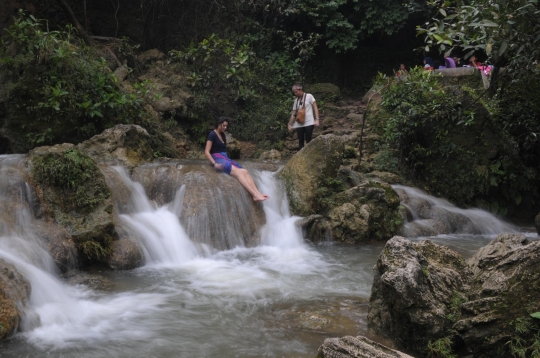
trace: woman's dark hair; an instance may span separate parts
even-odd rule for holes
[[[229,122],[227,123],[230,124],[230,119],[228,117],[223,116],[219,117],[216,121],[216,128],[220,125],[225,122]]]

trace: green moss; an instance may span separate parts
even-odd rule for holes
[[[98,242],[89,240],[78,244],[77,247],[79,251],[84,255],[91,261],[101,261],[107,258],[111,255],[112,251],[112,240],[109,238],[105,238],[102,242]]]
[[[33,162],[32,170],[37,181],[61,191],[60,195],[64,196],[64,201],[65,205],[70,206],[77,210],[87,212],[92,210],[110,196],[110,192],[94,160],[84,153],[74,148],[70,148],[61,154],[49,154],[36,158]]]

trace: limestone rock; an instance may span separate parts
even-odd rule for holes
[[[36,236],[43,240],[53,260],[60,271],[65,272],[77,266],[77,258],[78,252],[74,240],[64,228],[54,223],[50,222],[37,221],[32,225],[32,230]]]
[[[406,354],[389,348],[381,344],[375,342],[365,337],[361,336],[354,337],[352,336],[347,336],[340,338],[327,338],[319,349],[316,358],[413,358]]]
[[[29,152],[28,161],[31,172],[30,182],[34,184],[46,216],[65,229],[68,235],[53,228],[42,227],[47,242],[53,254],[60,263],[60,269],[64,266],[69,267],[69,263],[72,249],[69,242],[73,238],[78,251],[77,263],[101,261],[106,258],[111,243],[116,236],[114,229],[111,193],[102,174],[93,159],[76,149],[71,143],[49,147],[38,147]],[[73,187],[62,182],[66,176],[72,176],[69,183],[78,182],[77,186]],[[77,163],[78,170],[75,170],[66,163]]]
[[[517,335],[515,323],[516,319],[527,321],[533,320],[528,314],[540,311],[540,288],[537,284],[540,280],[540,241],[529,242],[524,235],[506,234],[501,234],[489,244],[479,250],[468,262],[474,275],[471,281],[471,288],[468,293],[468,302],[462,305],[461,318],[454,326],[467,346],[472,350],[475,357],[488,357],[501,356],[499,352],[505,352],[506,356],[512,356],[508,350],[511,339]],[[534,339],[531,332],[525,332],[519,337],[526,342]]]
[[[332,228],[332,237],[334,240],[347,242],[360,242],[373,239],[384,240],[390,238],[397,230],[401,223],[401,218],[398,210],[399,204],[399,200],[398,196],[388,184],[369,181],[364,181],[359,185],[338,194],[332,198],[332,206],[328,213],[329,222]]]
[[[119,67],[114,71],[114,75],[117,77],[119,82],[121,82],[125,80],[129,74],[129,70],[126,66],[122,66],[120,67]]]
[[[154,159],[154,151],[151,145],[152,141],[151,137],[145,129],[137,125],[119,125],[110,128],[86,141],[78,145],[77,148],[85,152],[97,162],[110,165],[121,165],[127,168],[132,168],[144,162],[150,161]]]
[[[435,340],[446,336],[452,322],[447,316],[451,313],[452,300],[464,297],[470,273],[464,260],[456,253],[446,247],[437,245],[428,240],[414,243],[402,237],[396,236],[388,241],[376,264],[368,315],[368,327],[378,334],[387,336],[395,341],[400,347],[423,355],[430,340]]]
[[[366,173],[366,177],[370,178],[374,178],[389,184],[396,184],[400,183],[401,179],[399,176],[393,173],[387,172],[374,171],[367,174]]]
[[[128,238],[121,238],[113,243],[112,253],[110,258],[108,262],[109,267],[115,270],[128,270],[136,268],[142,266],[144,263],[144,258],[139,245],[136,241]]]
[[[84,285],[94,290],[106,290],[112,287],[113,283],[104,277],[97,275],[79,271],[75,270],[71,270],[66,272],[63,276],[70,285]]]
[[[151,49],[141,54],[137,57],[138,61],[142,64],[147,64],[152,61],[160,60],[165,58],[165,54],[164,54],[160,51],[156,49]]]
[[[21,321],[21,314],[20,310],[28,302],[31,290],[30,285],[26,279],[16,270],[15,266],[6,262],[0,258],[0,340],[10,336],[17,331]]]
[[[327,180],[334,179],[337,174],[342,161],[342,157],[344,149],[343,143],[336,135],[327,135],[319,136],[306,145],[303,149],[293,156],[285,166],[280,175],[285,182],[287,192],[292,211],[296,215],[307,216],[315,213],[314,205],[317,193],[317,188]]]
[[[241,143],[230,134],[230,133],[226,132],[225,135],[226,135],[227,147],[227,155],[232,159],[239,159],[241,154]]]
[[[278,150],[274,149],[273,149],[269,151],[266,151],[261,154],[259,159],[266,161],[277,162],[281,160],[281,154]]]

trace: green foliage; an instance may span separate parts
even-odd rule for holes
[[[452,346],[452,339],[449,337],[445,337],[439,339],[435,341],[429,341],[427,349],[427,354],[428,358],[454,358],[458,356],[453,353]]]
[[[395,151],[390,150],[386,144],[384,148],[379,151],[376,155],[374,159],[375,169],[379,171],[388,172],[399,174],[401,171],[401,166],[399,162],[399,158],[396,155]]]
[[[522,358],[531,357],[536,358],[540,357],[540,327],[536,321],[534,321],[529,317],[519,317],[509,323],[514,329],[515,335],[505,344],[507,345],[511,355],[516,358]]]
[[[251,48],[246,44],[240,44],[228,39],[222,39],[213,34],[196,46],[192,43],[185,51],[175,50],[171,50],[169,54],[172,61],[179,61],[185,64],[189,65],[191,73],[187,79],[189,84],[193,87],[200,86],[206,88],[213,86],[217,84],[227,86],[231,91],[235,92],[235,100],[241,99],[245,100],[257,96],[254,70],[255,64],[255,54]]]
[[[466,303],[466,298],[461,294],[458,292],[453,292],[453,294],[450,300],[450,304],[448,308],[449,312],[446,316],[447,319],[453,322],[455,322],[459,320],[461,316],[461,306],[465,301]]]
[[[283,52],[270,52],[260,58],[248,44],[211,35],[196,46],[192,44],[184,51],[174,50],[170,51],[171,61],[182,63],[188,69],[187,81],[197,96],[196,101],[191,107],[189,132],[201,145],[205,142],[209,122],[217,113],[233,117],[230,129],[237,139],[264,142],[269,140],[270,144],[266,147],[272,148],[286,136],[286,125],[292,104],[285,90],[299,77],[299,64]],[[244,38],[245,42],[257,40]]]
[[[77,143],[119,123],[131,123],[142,115],[142,102],[134,95],[123,94],[118,87],[116,78],[105,65],[105,61],[97,57],[91,48],[87,47],[73,34],[74,30],[68,26],[64,31],[49,31],[44,21],[20,13],[2,39],[0,50],[0,77],[3,83],[0,93],[0,101],[7,102],[5,118],[6,126],[17,132],[28,133],[29,148],[39,145],[63,142]]]
[[[276,19],[271,25],[283,23],[285,27],[297,31],[301,30],[307,33],[315,34],[324,39],[326,46],[337,53],[355,49],[359,40],[374,33],[385,33],[390,35],[401,29],[412,12],[423,10],[421,1],[367,1],[345,0],[327,0],[323,1],[317,0],[261,0],[257,1],[241,0],[245,12],[256,18],[270,16]]]
[[[538,0],[450,0],[442,2],[432,2],[432,6],[438,8],[437,17],[423,27],[418,28],[418,33],[425,35],[426,51],[431,47],[437,47],[442,51],[455,47],[470,51],[466,56],[470,56],[476,50],[485,51],[495,64],[502,65],[507,59],[507,70],[513,79],[527,79],[530,74],[539,75],[540,69],[538,48],[540,43],[540,11]]]
[[[74,208],[85,211],[90,211],[110,196],[110,192],[103,179],[99,180],[101,174],[92,158],[77,149],[72,148],[59,155],[54,155],[50,154],[37,158],[33,163],[33,172],[36,179],[41,183],[64,190],[65,200],[66,205],[73,205]]]

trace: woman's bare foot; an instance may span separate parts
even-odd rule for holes
[[[255,201],[263,201],[269,199],[269,196],[267,195],[263,195],[259,196],[254,196],[253,199]]]

